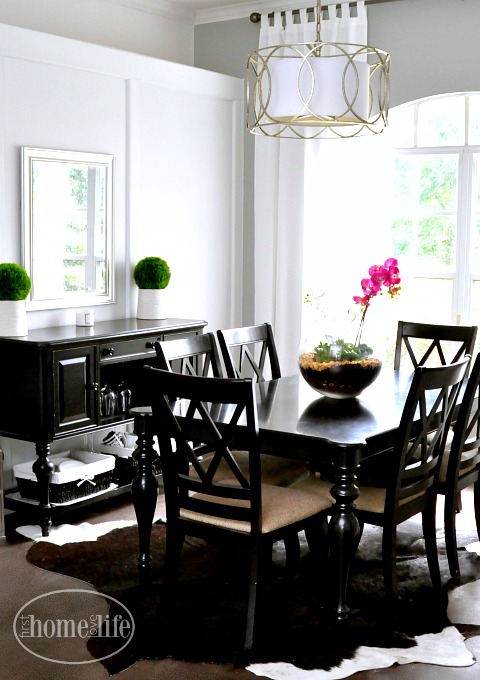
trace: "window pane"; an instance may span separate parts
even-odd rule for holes
[[[456,219],[458,160],[457,155],[402,155],[397,158],[395,169],[395,190],[394,219],[392,224],[395,256],[404,259],[410,271],[419,274],[433,274],[453,270],[455,261],[456,233]]]
[[[419,171],[420,177],[420,202],[422,207],[437,210],[442,210],[455,211],[457,203],[457,186],[458,164],[458,156],[456,155],[444,155],[426,156],[420,157],[419,161],[420,167]]]
[[[402,274],[401,291],[400,295],[393,304],[383,308],[384,322],[387,334],[386,363],[393,365],[394,354],[396,341],[396,332],[398,320],[417,321],[426,323],[451,324],[451,311],[453,284],[452,279],[434,279],[410,277]],[[401,273],[405,271],[404,261],[399,258],[399,265]]]
[[[395,148],[410,148],[414,146],[414,106],[408,106],[406,107],[400,107],[396,109],[391,109],[388,116],[388,124],[385,133],[391,146]]]
[[[480,280],[474,280],[472,288],[471,313],[471,323],[475,325],[479,325],[480,315]],[[477,332],[477,338],[473,356],[475,356],[480,350],[480,334]]]
[[[421,147],[426,146],[463,145],[465,141],[465,98],[461,96],[437,98],[419,104],[418,117],[417,146]]]
[[[86,290],[85,279],[85,262],[77,260],[64,260],[64,291],[75,291],[77,292]]]
[[[474,161],[473,165],[474,169],[472,184],[472,193],[473,199],[472,214],[470,234],[470,265],[473,275],[480,275],[480,154],[473,154]]]
[[[480,144],[480,95],[469,95],[469,120],[468,143],[472,145],[476,145]]]
[[[455,235],[456,227],[455,223],[452,219],[445,217],[433,216],[420,220],[419,227],[417,255],[418,255],[418,265],[421,271],[433,273],[437,271],[453,271],[454,267],[455,243]]]

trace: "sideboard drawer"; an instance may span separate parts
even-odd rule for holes
[[[100,364],[122,361],[128,359],[132,359],[155,356],[154,344],[159,338],[159,336],[116,342],[105,343],[100,345]]]

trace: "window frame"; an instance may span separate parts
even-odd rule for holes
[[[457,180],[456,231],[454,261],[454,271],[439,271],[421,277],[416,271],[410,274],[415,279],[447,279],[452,281],[451,323],[466,324],[471,323],[473,286],[475,281],[480,281],[480,269],[474,270],[470,255],[471,239],[477,213],[475,208],[474,187],[479,192],[480,145],[468,145],[470,122],[469,116],[470,110],[469,103],[471,95],[478,96],[480,93],[470,93],[438,95],[407,103],[397,108],[398,111],[410,107],[414,108],[412,120],[413,133],[410,137],[413,141],[412,146],[392,146],[392,152],[395,158],[402,156],[419,156],[454,155],[458,157]],[[464,100],[465,124],[465,143],[462,145],[418,146],[418,124],[420,107],[426,102],[430,103],[435,99],[442,99],[461,96]],[[449,210],[447,214],[452,214]]]

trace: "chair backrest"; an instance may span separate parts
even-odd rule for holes
[[[466,356],[458,362],[444,366],[430,367],[420,366],[415,369],[402,416],[393,451],[393,459],[397,467],[391,484],[387,485],[386,511],[398,516],[405,510],[405,517],[412,516],[412,502],[419,512],[424,506],[428,491],[436,492],[440,463],[447,430],[450,425],[461,385],[467,373],[471,356]]]
[[[251,377],[259,383],[269,378],[274,379],[282,377],[272,326],[268,323],[218,331],[217,334],[228,378],[244,378]],[[266,365],[270,370],[270,375],[265,374]]]
[[[157,354],[159,368],[190,375],[200,375],[206,377],[210,375],[214,377],[224,377],[216,338],[212,332],[198,335],[181,338],[161,341],[157,341],[154,346]]]
[[[467,473],[478,476],[480,464],[480,352],[476,357],[473,367],[470,373],[459,409],[454,428],[454,435],[451,443],[446,474],[446,484],[454,493],[458,478]]]
[[[414,368],[425,365],[444,365],[448,363],[454,363],[467,354],[472,355],[478,328],[474,326],[463,326],[417,323],[413,322],[399,321],[398,324],[394,363],[394,370],[400,369],[402,355],[406,349]]]
[[[261,490],[260,477],[260,457],[258,451],[258,428],[254,384],[251,379],[244,380],[202,377],[174,373],[146,366],[144,370],[150,397],[154,430],[159,442],[168,522],[193,519],[215,525],[216,518],[249,523],[251,532],[258,532],[260,525]],[[242,431],[242,449],[248,451],[248,476],[241,471],[230,443],[232,433],[241,417],[246,426]],[[202,440],[203,454],[208,453],[209,466],[199,464],[198,449],[192,448],[192,440]],[[232,473],[227,482],[215,479],[219,464],[227,464]],[[223,422],[220,426],[214,420]]]

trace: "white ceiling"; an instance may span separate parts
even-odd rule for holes
[[[128,6],[194,24],[202,24],[248,17],[253,13],[267,13],[278,10],[280,5],[282,10],[301,9],[315,6],[317,0],[282,0],[280,4],[279,0],[110,0],[119,4]],[[366,0],[370,2],[391,2],[400,0]]]
[[[248,17],[255,12],[265,13],[278,9],[279,0],[112,0],[117,3],[160,14],[164,16],[198,24],[210,23]],[[314,4],[314,0],[282,0],[281,5],[285,10],[305,7],[309,7]]]

